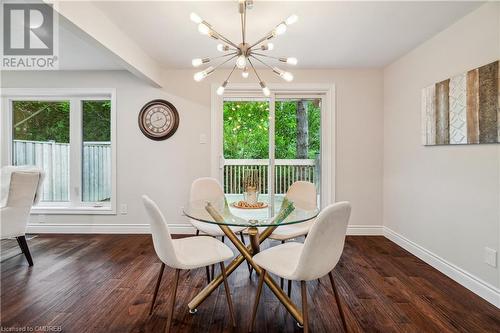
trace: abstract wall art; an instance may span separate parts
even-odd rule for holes
[[[500,143],[500,70],[499,60],[469,71],[437,83],[422,90],[422,139],[424,145],[448,145],[467,144]]]

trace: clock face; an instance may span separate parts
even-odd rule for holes
[[[163,140],[173,135],[177,129],[179,121],[178,112],[172,104],[163,100],[155,100],[146,104],[141,110],[139,117],[139,126],[144,135],[153,140]]]

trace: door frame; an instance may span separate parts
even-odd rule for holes
[[[321,111],[321,189],[320,196],[321,200],[320,204],[322,208],[335,201],[336,177],[336,95],[334,84],[295,84],[292,86],[285,84],[269,84],[272,94],[268,97],[270,101],[270,116],[274,109],[275,96],[279,94],[278,98],[287,97],[298,95],[304,96],[311,95],[323,95],[323,103]],[[222,96],[217,95],[216,91],[219,85],[215,84],[211,84],[211,121],[210,172],[211,176],[222,182],[221,176],[222,174],[220,167],[222,165],[223,151],[223,113],[222,115],[224,97],[237,95],[242,98],[263,98],[261,90],[254,84],[235,83],[228,87]],[[269,156],[270,160],[274,155],[274,150]],[[271,131],[275,128],[270,129],[270,135],[274,135]]]

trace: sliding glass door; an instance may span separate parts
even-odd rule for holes
[[[219,166],[221,182],[229,202],[234,205],[239,205],[243,208],[268,207],[272,212],[279,208],[288,189],[295,181],[309,181],[316,185],[318,196],[318,206],[320,202],[321,187],[322,143],[322,112],[323,96],[308,94],[273,94],[268,98],[241,95],[227,96],[222,100],[222,126],[219,134],[221,139],[221,150]]]

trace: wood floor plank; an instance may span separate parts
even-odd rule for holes
[[[14,256],[1,263],[1,302],[0,325],[4,328],[32,326],[60,326],[63,332],[162,332],[167,322],[167,309],[173,287],[174,270],[166,267],[153,315],[147,316],[161,262],[155,255],[150,235],[40,235],[28,242],[36,265],[30,268],[23,256]],[[351,332],[500,332],[500,310],[488,303],[393,243],[383,237],[349,236],[343,255],[333,274]],[[189,314],[187,304],[206,284],[205,268],[181,272],[172,328],[172,332],[248,332],[258,278],[255,273],[250,280],[247,265],[241,265],[228,279],[236,313],[236,329],[232,329],[223,286],[219,287],[198,309],[196,314]],[[341,332],[342,325],[328,277],[317,281],[310,281],[307,286],[310,324],[311,332]],[[264,286],[256,320],[255,332],[303,332],[268,288]],[[300,283],[293,282],[292,300],[301,308]],[[266,241],[263,248],[279,244],[273,241]],[[2,243],[2,247],[13,251],[11,246]]]

